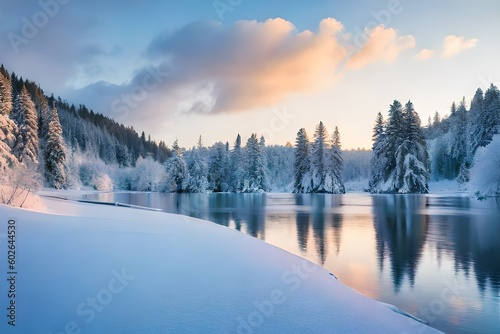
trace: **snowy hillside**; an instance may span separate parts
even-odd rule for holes
[[[1,304],[7,305],[14,300],[15,327],[7,325],[7,320],[0,323],[0,332],[12,333],[182,333],[423,333],[439,332],[399,313],[393,308],[365,297],[344,286],[333,275],[316,265],[244,234],[204,221],[177,215],[124,208],[71,203],[67,201],[47,200],[48,214],[0,206],[0,217],[12,217],[10,221],[3,219],[0,224],[1,231],[7,231],[7,226],[15,225],[17,248],[15,268],[7,268],[7,261],[2,261],[0,270],[4,273],[15,270],[10,279],[15,281],[15,298],[2,291]],[[8,245],[5,233],[0,244],[0,251],[6,255]]]
[[[470,181],[468,185],[468,191],[479,196],[485,196],[500,195],[500,135],[494,135],[491,143],[484,147],[479,147],[474,158],[474,165],[470,173]]]

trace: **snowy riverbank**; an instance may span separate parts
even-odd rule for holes
[[[0,270],[4,273],[13,272],[15,297],[9,297],[6,290],[1,293],[2,306],[14,302],[15,327],[9,326],[7,317],[0,325],[1,332],[18,333],[119,333],[293,333],[297,332],[320,333],[437,333],[437,331],[398,313],[388,306],[365,297],[342,285],[334,276],[318,266],[242,233],[204,221],[177,215],[51,199],[45,199],[46,210],[51,214],[0,206],[2,220],[0,224],[2,234],[0,253],[7,255],[7,226],[14,226],[16,254],[14,270],[7,268],[7,261],[3,261]]]

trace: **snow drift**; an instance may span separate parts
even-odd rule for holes
[[[46,200],[49,213],[39,213],[0,205],[0,229],[7,232],[8,219],[15,222],[18,252],[16,262],[16,327],[7,326],[7,320],[0,323],[0,331],[12,333],[91,333],[324,333],[424,333],[438,333],[434,329],[396,312],[385,305],[365,297],[342,285],[333,275],[316,265],[268,244],[233,230],[204,221],[177,215],[124,208],[76,203],[66,201]],[[0,244],[0,252],[7,255],[7,243],[4,234]],[[9,303],[6,291],[2,291],[0,299],[3,306]],[[0,270],[4,273],[8,272],[7,261],[2,261]]]

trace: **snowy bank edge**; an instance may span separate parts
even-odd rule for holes
[[[279,258],[286,258],[304,262],[311,266],[316,266],[315,270],[322,276],[331,278],[336,277],[323,268],[304,259],[267,243],[231,229],[203,220],[186,216],[167,213],[145,212],[138,214],[138,210],[126,208],[117,208],[85,203],[80,203],[44,198],[45,212],[21,209],[0,205],[0,210],[8,215],[1,214],[5,217],[15,217],[38,216],[43,221],[48,221],[49,217],[56,217],[70,221],[76,222],[80,219],[98,218],[107,222],[125,222],[136,223],[137,217],[146,215],[152,224],[179,221],[185,224],[199,226],[213,230],[221,236],[228,237],[230,233],[234,233],[229,237],[244,239],[256,247],[263,249],[266,248],[274,257],[274,253],[279,253]],[[329,288],[344,290],[341,295],[350,299],[361,299],[363,304],[357,305],[371,309],[376,309],[380,306],[392,313],[376,323],[393,324],[402,322],[400,316],[411,319],[407,321],[407,328],[399,328],[400,332],[421,332],[425,328],[427,332],[440,332],[432,328],[424,325],[422,321],[392,305],[373,300],[358,293],[334,279],[330,280],[337,283]],[[348,299],[338,299],[339,304],[350,303]],[[125,215],[119,215],[119,219],[110,217],[115,217],[118,209]],[[340,325],[333,321],[332,325]],[[416,325],[413,321],[421,323]]]

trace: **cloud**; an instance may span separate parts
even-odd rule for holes
[[[448,58],[452,57],[461,52],[468,49],[473,48],[477,45],[478,39],[467,39],[462,36],[450,35],[445,37],[443,42],[443,46],[442,57],[444,58]]]
[[[291,22],[278,18],[263,22],[251,21],[238,21],[232,26],[226,27],[217,22],[197,22],[189,25],[171,35],[158,38],[150,45],[149,52],[154,59],[161,59],[163,66],[168,67],[171,74],[169,83],[179,89],[200,85],[204,87],[210,84],[214,98],[213,105],[207,106],[212,112],[233,111],[271,105],[282,100],[289,94],[313,90],[325,85],[332,80],[335,68],[342,62],[346,51],[334,36],[342,30],[342,25],[334,19],[323,20],[317,33],[307,30],[299,32]]]
[[[427,60],[433,57],[435,53],[435,50],[428,49],[424,48],[414,56],[415,59],[420,60]]]
[[[93,106],[96,110],[107,113],[111,110],[113,117],[127,115],[129,122],[140,122],[146,119],[160,121],[166,114],[239,112],[274,105],[297,93],[311,92],[330,85],[347,70],[361,68],[369,64],[382,61],[393,62],[403,50],[414,46],[416,40],[411,36],[399,36],[395,30],[380,26],[368,31],[366,43],[358,48],[354,47],[349,34],[345,34],[343,25],[332,17],[320,21],[317,31],[306,30],[300,31],[289,21],[277,17],[263,22],[253,21],[239,21],[227,26],[215,21],[200,21],[192,23],[172,33],[160,35],[151,42],[146,52],[149,64],[157,64],[137,71],[131,81],[118,86],[100,82],[85,88],[76,94],[90,99],[96,93]],[[152,72],[162,73],[161,80],[151,89],[144,89],[144,81]],[[348,50],[355,50],[350,55]]]
[[[391,28],[386,28],[381,25],[369,30],[365,30],[365,36],[367,40],[360,50],[349,59],[347,66],[350,69],[358,69],[366,66],[369,64],[380,61],[391,63],[396,60],[400,53],[405,50],[415,47],[416,41],[412,35],[398,36],[397,31]]]

